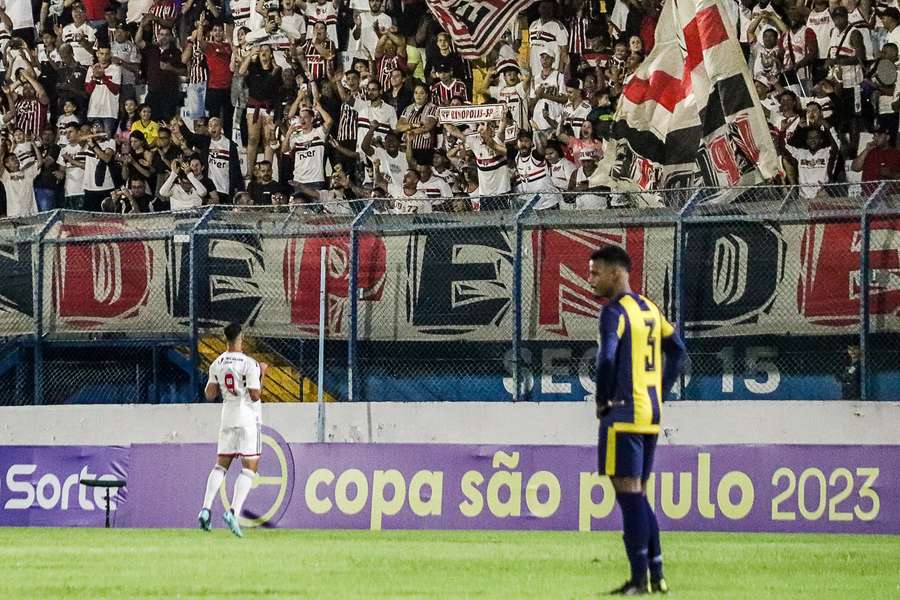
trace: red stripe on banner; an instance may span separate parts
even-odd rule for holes
[[[630,80],[623,91],[626,98],[634,104],[638,104],[648,101],[655,101],[669,112],[673,112],[677,103],[685,98],[687,91],[686,87],[690,85],[689,78],[686,86],[683,81],[661,70],[657,70],[651,73],[649,80],[635,77]]]
[[[728,39],[728,35],[717,6],[712,6],[698,12],[694,18],[683,29],[684,37],[687,49],[687,55],[685,61],[685,67],[686,73],[690,73],[698,65],[703,61],[703,52],[719,44]]]
[[[713,6],[700,11],[683,29],[687,52],[683,76],[680,80],[662,70],[652,72],[649,79],[634,78],[625,86],[624,94],[631,102],[638,104],[648,100],[655,101],[671,113],[677,104],[687,96],[692,86],[691,73],[703,60],[703,51],[713,47],[728,39],[728,34],[717,7]]]

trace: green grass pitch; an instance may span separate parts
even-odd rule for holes
[[[597,598],[626,579],[627,567],[619,533],[536,532],[334,531],[253,530],[240,540],[220,527],[208,534],[198,530],[0,529],[0,599],[243,598],[256,600],[262,598],[459,598],[536,599]],[[696,533],[663,533],[667,578],[673,590],[669,597],[689,599],[760,598],[838,598],[842,600],[900,597],[900,536],[791,535]]]

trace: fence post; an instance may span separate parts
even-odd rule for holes
[[[198,349],[199,337],[199,329],[197,309],[197,291],[198,283],[195,240],[198,230],[204,228],[215,210],[215,206],[210,206],[191,229],[188,242],[189,260],[189,311],[190,333],[190,382],[191,398],[187,401],[196,403],[199,383],[197,369],[199,362],[199,353]]]
[[[44,267],[43,242],[46,235],[54,224],[59,221],[62,215],[62,210],[55,210],[37,234],[37,248],[36,267],[32,278],[33,292],[34,343],[33,352],[33,394],[34,404],[39,405],[44,403],[43,392],[43,358],[42,341],[44,325],[43,318],[43,296],[44,284],[43,277]]]
[[[869,259],[871,236],[870,217],[871,211],[886,189],[887,183],[881,182],[875,191],[866,201],[863,206],[860,224],[860,240],[861,244],[860,257],[860,322],[859,341],[860,357],[859,361],[860,395],[859,399],[863,401],[868,400],[868,338],[870,322],[870,315],[869,298],[870,286]]]
[[[698,202],[703,198],[703,189],[694,192],[679,212],[675,225],[676,230],[674,252],[674,296],[673,300],[676,331],[686,341],[686,335],[684,329],[684,250],[687,235],[684,220],[693,210]],[[686,390],[684,374],[679,374],[680,393],[680,400],[686,400]]]
[[[522,220],[525,215],[529,213],[540,199],[540,194],[536,194],[533,198],[526,203],[516,214],[515,229],[515,251],[514,255],[512,291],[514,307],[514,327],[512,344],[513,362],[513,401],[521,401],[521,371],[520,360],[522,337],[522,256],[523,252],[522,245],[523,229]]]
[[[349,325],[347,382],[348,386],[348,401],[356,401],[358,397],[356,387],[358,378],[354,377],[357,365],[358,311],[358,283],[359,261],[359,229],[374,209],[374,201],[369,201],[363,209],[354,219],[351,225],[350,238],[350,278],[348,290],[348,294],[350,301],[350,321]]]

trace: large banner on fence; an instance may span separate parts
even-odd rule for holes
[[[683,316],[691,337],[758,336],[771,334],[830,335],[855,333],[859,322],[861,235],[858,221],[836,221],[813,224],[780,224],[772,222],[690,223],[686,226]],[[360,339],[383,341],[509,341],[512,335],[514,234],[507,228],[484,226],[467,229],[443,228],[396,235],[360,234],[359,285]],[[249,324],[256,335],[316,337],[319,317],[320,248],[326,247],[327,332],[331,339],[347,338],[350,307],[350,235],[328,235],[284,238],[251,234],[197,236],[197,313],[203,324],[214,325],[236,320]],[[44,330],[49,333],[122,331],[134,334],[187,331],[190,308],[190,268],[188,235],[166,239],[44,245]],[[674,306],[675,234],[672,226],[526,230],[523,245],[522,299],[524,338],[536,341],[594,340],[599,304],[585,281],[589,254],[604,243],[625,247],[634,259],[631,287],[650,295],[671,315]],[[900,330],[900,219],[876,219],[871,223],[870,278],[870,311],[879,330]],[[0,332],[32,331],[31,255],[26,244],[0,250]],[[73,234],[128,234],[125,225],[78,223]],[[438,215],[419,219],[439,223]]]
[[[610,482],[596,473],[596,448],[573,446],[376,445],[358,444],[287,444],[275,431],[266,431],[259,483],[252,491],[245,506],[243,525],[286,528],[514,530],[617,530],[622,525]],[[871,533],[900,533],[900,446],[660,446],[655,474],[649,481],[648,494],[664,530]],[[133,445],[129,449],[84,447],[30,448],[5,447],[0,454],[0,525],[102,526],[101,502],[77,484],[78,473],[112,473],[129,481],[112,506],[116,527],[194,527],[215,447],[212,443],[181,445]],[[235,474],[233,469],[213,507],[217,516],[227,507]]]

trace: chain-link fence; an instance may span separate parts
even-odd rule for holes
[[[359,221],[355,259],[359,266],[356,277],[357,301],[356,340],[353,359],[354,399],[375,400],[417,399],[426,400],[496,400],[510,398],[504,386],[511,374],[515,306],[513,293],[517,214],[529,197],[502,198],[503,209],[487,212],[414,214],[398,216],[370,212]]]
[[[327,401],[436,400],[489,400],[578,401],[593,398],[598,309],[602,306],[586,282],[590,252],[606,243],[624,247],[632,257],[631,287],[651,298],[686,335],[691,362],[677,393],[686,399],[899,399],[900,385],[900,186],[887,182],[819,188],[773,187],[721,190],[681,190],[648,194],[558,194],[558,208],[547,210],[546,194],[501,198],[502,210],[457,212],[460,203],[382,200],[256,208],[209,208],[180,214],[106,215],[59,211],[24,220],[0,220],[0,391],[5,403],[182,402],[199,400],[209,364],[225,349],[220,327],[234,320],[245,325],[248,352],[271,365],[263,397],[278,402],[316,401],[322,365],[323,397]]]

